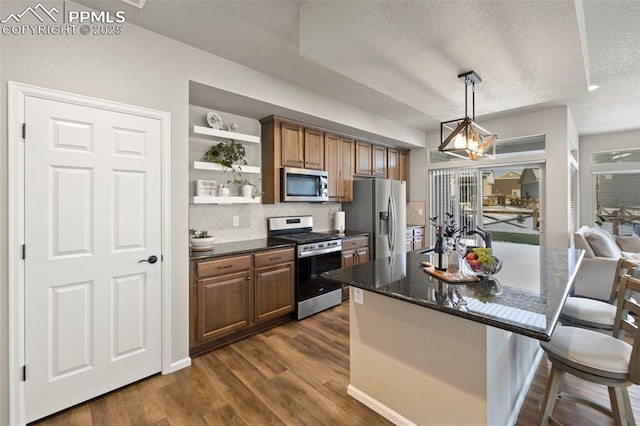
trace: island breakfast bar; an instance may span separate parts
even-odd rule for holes
[[[494,243],[494,254],[505,262],[502,271],[496,276],[501,286],[479,283],[452,284],[441,281],[424,272],[420,262],[430,259],[429,255],[413,252],[376,260],[365,264],[324,273],[325,277],[350,286],[350,375],[349,394],[396,424],[474,424],[503,425],[514,424],[541,356],[538,340],[549,340],[582,258],[584,251],[502,243]]]

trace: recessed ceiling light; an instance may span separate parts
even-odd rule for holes
[[[599,86],[597,85],[589,85],[588,88],[589,91],[593,91],[599,88]]]

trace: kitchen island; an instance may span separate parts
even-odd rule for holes
[[[549,340],[584,253],[579,250],[517,245],[506,243],[494,243],[494,254],[504,261],[503,270],[496,276],[501,284],[501,290],[486,284],[448,284],[424,272],[420,262],[430,259],[428,255],[413,252],[376,260],[363,265],[327,272],[325,277],[351,286],[350,309],[350,377],[349,394],[374,410],[398,424],[514,424],[541,355],[539,340]]]

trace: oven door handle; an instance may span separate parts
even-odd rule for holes
[[[316,250],[309,252],[304,252],[298,253],[298,258],[303,258],[310,257],[318,255],[331,253],[334,252],[339,252],[342,250],[341,246],[337,246],[339,247],[333,247],[317,250]]]

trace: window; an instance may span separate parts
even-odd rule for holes
[[[628,149],[624,150],[604,151],[596,152],[592,153],[592,165],[603,164],[625,163],[636,162],[640,162],[640,149]]]
[[[492,155],[488,157],[480,157],[477,161],[482,161],[493,157],[498,158],[502,158],[515,155],[531,154],[544,152],[546,147],[546,139],[545,135],[530,136],[507,139],[499,139],[491,145],[490,150]],[[460,156],[456,156],[436,150],[429,150],[429,163],[445,163],[451,161],[458,161],[466,158],[466,154],[462,151],[458,153]]]
[[[503,166],[491,168],[469,168],[434,170],[430,171],[430,206],[429,217],[437,216],[441,221],[447,213],[453,214],[459,227],[469,232],[479,227],[491,233],[494,241],[504,241],[525,244],[540,245],[540,235],[538,227],[540,218],[540,180],[542,169],[541,165],[520,166]],[[432,228],[429,235],[432,242],[435,235]]]
[[[596,214],[602,216],[607,219],[608,225],[615,235],[628,235],[632,233],[633,223],[640,223],[640,172],[631,171],[627,172],[607,172],[595,173],[593,180],[596,210]]]

